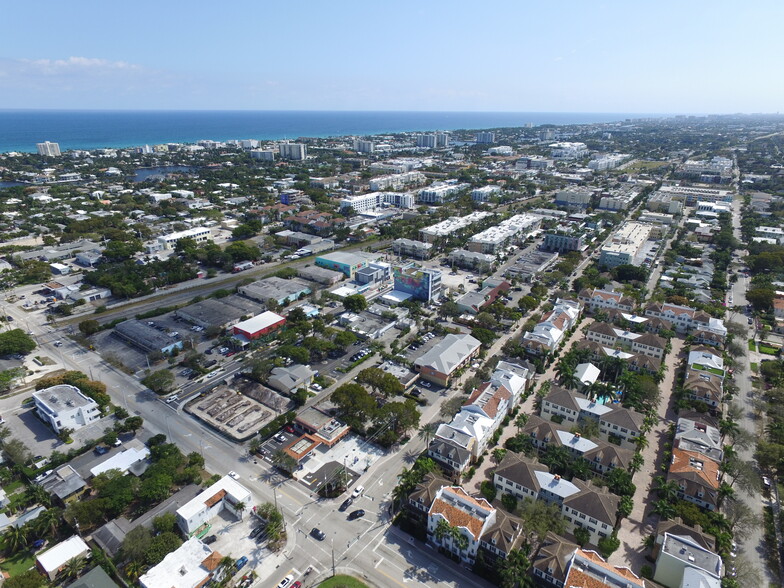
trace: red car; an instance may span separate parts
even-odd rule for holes
[[[226,357],[230,357],[236,354],[236,352],[235,351],[231,351],[225,354]]]
[[[292,425],[288,425],[283,429],[286,431],[290,433],[294,433],[295,432],[293,427]]]
[[[293,584],[292,584],[291,588],[301,588],[301,582],[299,581],[297,581]]]

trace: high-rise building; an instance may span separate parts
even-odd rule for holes
[[[495,142],[495,132],[480,132],[477,133],[475,142],[478,144],[491,144]]]
[[[354,139],[354,150],[360,153],[374,153],[375,149],[375,144],[373,141],[360,139]]]
[[[448,133],[442,132],[438,132],[436,135],[436,146],[440,148],[444,148],[449,146],[450,137]]]
[[[61,154],[60,147],[58,143],[46,141],[42,143],[37,143],[37,150],[39,155],[46,156],[60,156]]]
[[[418,148],[424,148],[433,149],[437,147],[437,136],[433,134],[421,134],[417,135],[416,142]]]
[[[279,153],[281,158],[284,159],[296,160],[298,161],[307,159],[307,149],[304,144],[292,143],[281,143],[279,146]]]

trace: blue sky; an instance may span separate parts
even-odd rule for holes
[[[74,2],[6,2],[2,4],[4,28],[0,41],[0,108],[391,110],[701,113],[776,112],[783,108],[784,86],[781,64],[784,57],[784,1],[640,1],[434,1],[426,0],[301,2],[171,0],[120,2],[78,0]]]

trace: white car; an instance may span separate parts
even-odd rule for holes
[[[351,498],[355,499],[361,496],[364,491],[364,486],[360,485],[356,487],[352,493]]]
[[[235,480],[239,480],[240,476],[235,472],[234,471],[230,471],[229,473],[228,471],[228,476]]]
[[[294,578],[292,574],[288,575],[283,579],[281,581],[277,586],[277,588],[285,588],[289,586],[292,582]]]

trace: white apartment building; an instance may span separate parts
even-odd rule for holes
[[[354,150],[360,153],[374,153],[376,145],[372,140],[354,139],[353,144]]]
[[[167,554],[161,562],[151,568],[144,574],[139,577],[139,585],[143,588],[200,588],[208,583],[219,566],[223,556],[206,545],[198,538],[192,537],[174,551]]]
[[[274,161],[276,154],[275,150],[254,149],[249,152],[252,159],[255,159],[263,161]]]
[[[429,186],[420,190],[418,194],[418,200],[423,203],[430,204],[441,204],[455,197],[460,192],[469,188],[471,186],[466,183],[459,183],[451,182],[436,182]]]
[[[659,187],[658,193],[668,194],[675,199],[683,201],[686,206],[693,206],[699,201],[724,202],[732,202],[733,196],[733,192],[729,190],[691,186],[669,185]]]
[[[499,194],[501,190],[500,186],[484,186],[479,188],[475,188],[471,193],[471,197],[473,201],[480,202],[487,202],[495,194]]]
[[[515,164],[515,170],[542,169],[547,169],[553,167],[554,163],[552,159],[548,159],[541,156],[534,155],[530,156],[525,156],[518,159]]]
[[[38,154],[44,156],[52,156],[52,157],[61,155],[60,147],[58,143],[46,141],[45,142],[36,144]]]
[[[616,168],[629,159],[630,155],[628,154],[612,153],[614,154],[606,154],[595,158],[589,161],[588,168],[597,171],[602,171]]]
[[[564,206],[568,208],[575,208],[584,209],[588,207],[593,196],[593,190],[586,187],[572,187],[557,191],[554,203],[559,206]]]
[[[492,214],[484,211],[477,211],[462,217],[451,217],[434,225],[424,228],[420,230],[420,236],[421,240],[431,243],[439,238],[446,237],[486,218]]]
[[[386,204],[400,208],[412,209],[415,203],[414,195],[410,193],[386,192],[373,192],[366,194],[346,197],[340,201],[340,209],[344,210],[350,207],[354,209],[357,213],[361,213],[376,210]]]
[[[757,236],[770,239],[774,239],[780,243],[784,242],[784,229],[777,227],[765,226],[757,227],[755,231]]]
[[[62,429],[76,430],[101,418],[100,408],[96,402],[85,395],[76,387],[64,384],[59,384],[33,393],[37,413],[42,419],[50,424],[55,432],[59,433]]]
[[[282,159],[286,159],[298,161],[305,160],[307,157],[307,148],[304,144],[292,143],[283,143],[278,146],[279,150],[279,154]]]
[[[481,538],[496,521],[496,510],[485,498],[475,498],[466,493],[462,487],[456,486],[452,487],[444,486],[436,494],[428,513],[427,538],[428,542],[439,547],[459,557],[461,561],[467,564],[471,564],[475,561]],[[460,543],[449,533],[442,535],[438,532],[440,521],[444,521],[452,527],[457,528],[459,532],[465,539],[465,548],[461,549]]]
[[[211,232],[209,228],[205,227],[195,227],[187,230],[172,233],[158,237],[157,241],[160,247],[165,250],[171,248],[180,240],[186,238],[192,239],[197,243],[202,243],[208,241],[211,237]]]
[[[413,185],[425,183],[426,179],[424,173],[412,171],[397,174],[393,174],[376,177],[369,180],[370,189],[374,191],[391,190],[399,190],[408,185]]]
[[[600,252],[599,265],[611,268],[621,265],[630,264],[634,264],[637,256],[641,251],[651,232],[652,226],[635,222],[626,222],[613,234],[611,242],[602,247]]]
[[[486,132],[481,132],[477,133],[475,140],[476,144],[490,144],[495,142],[495,132],[490,132],[484,131]]]
[[[489,254],[496,253],[500,249],[511,244],[515,244],[523,240],[541,224],[541,217],[523,213],[510,218],[493,227],[487,229],[473,236],[468,242],[466,248],[470,251]]]
[[[588,148],[583,142],[558,142],[550,145],[551,152],[551,156],[556,159],[578,159],[588,154]]]
[[[514,149],[510,146],[502,145],[504,146],[500,146],[492,147],[488,149],[488,154],[494,156],[510,156],[514,154]]]
[[[421,134],[416,136],[416,146],[420,148],[433,149],[437,148],[437,139],[435,134]]]

